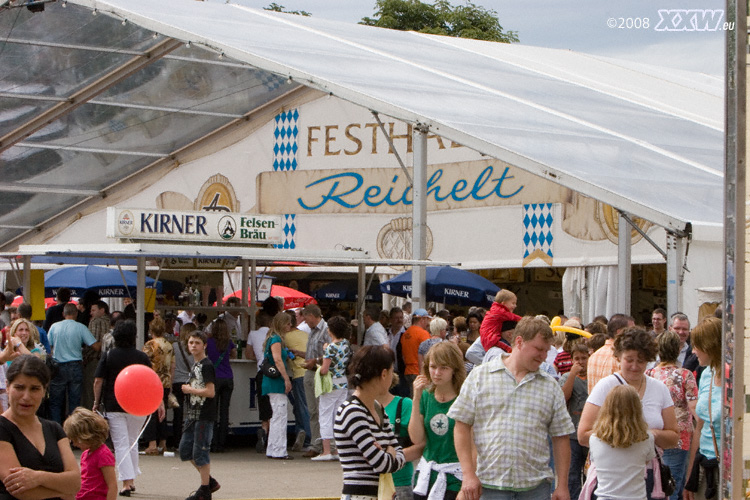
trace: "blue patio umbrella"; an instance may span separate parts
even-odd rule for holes
[[[94,290],[102,297],[128,297],[128,289],[131,296],[135,297],[137,289],[137,273],[130,271],[123,270],[121,275],[119,268],[112,268],[89,265],[85,266],[78,266],[66,267],[45,272],[45,297],[52,297],[56,295],[56,290],[62,287],[70,288],[75,296],[82,297],[87,290]],[[153,287],[155,280],[147,277],[146,282],[146,287]],[[157,284],[157,293],[160,293],[160,284]],[[122,281],[125,276],[125,282]]]
[[[426,300],[448,304],[467,305],[490,305],[500,288],[488,280],[474,273],[449,266],[426,266]],[[402,297],[411,296],[412,292],[412,272],[408,271],[380,284],[381,292]]]
[[[319,301],[348,301],[353,302],[357,300],[358,294],[358,280],[344,280],[342,281],[335,281],[325,285],[315,291],[312,295]],[[377,285],[372,285],[366,293],[365,300],[369,302],[377,302],[382,300],[382,292],[378,289]]]

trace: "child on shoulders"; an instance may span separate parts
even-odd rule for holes
[[[517,305],[517,298],[515,294],[509,290],[503,289],[498,292],[492,305],[489,312],[485,316],[480,327],[480,335],[482,345],[487,352],[491,347],[501,347],[502,339],[502,326],[504,322],[512,321],[517,322],[521,320],[521,317],[513,313]]]

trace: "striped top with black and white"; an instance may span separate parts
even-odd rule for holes
[[[381,421],[383,426],[378,424],[362,401],[353,395],[337,409],[334,425],[334,435],[343,471],[343,494],[370,496],[377,496],[380,473],[392,473],[402,468],[406,462],[403,451],[394,434],[386,415]],[[389,445],[396,449],[396,458],[385,451]]]

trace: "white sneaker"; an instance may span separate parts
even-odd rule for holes
[[[311,458],[312,461],[332,461],[337,460],[337,456],[335,456],[331,454],[326,454],[324,455],[322,454]]]

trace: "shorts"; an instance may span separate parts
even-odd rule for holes
[[[186,421],[183,428],[183,432],[179,447],[180,460],[184,461],[193,461],[197,467],[201,467],[210,463],[209,453],[213,434],[214,425],[213,421],[200,420],[198,421]]]

